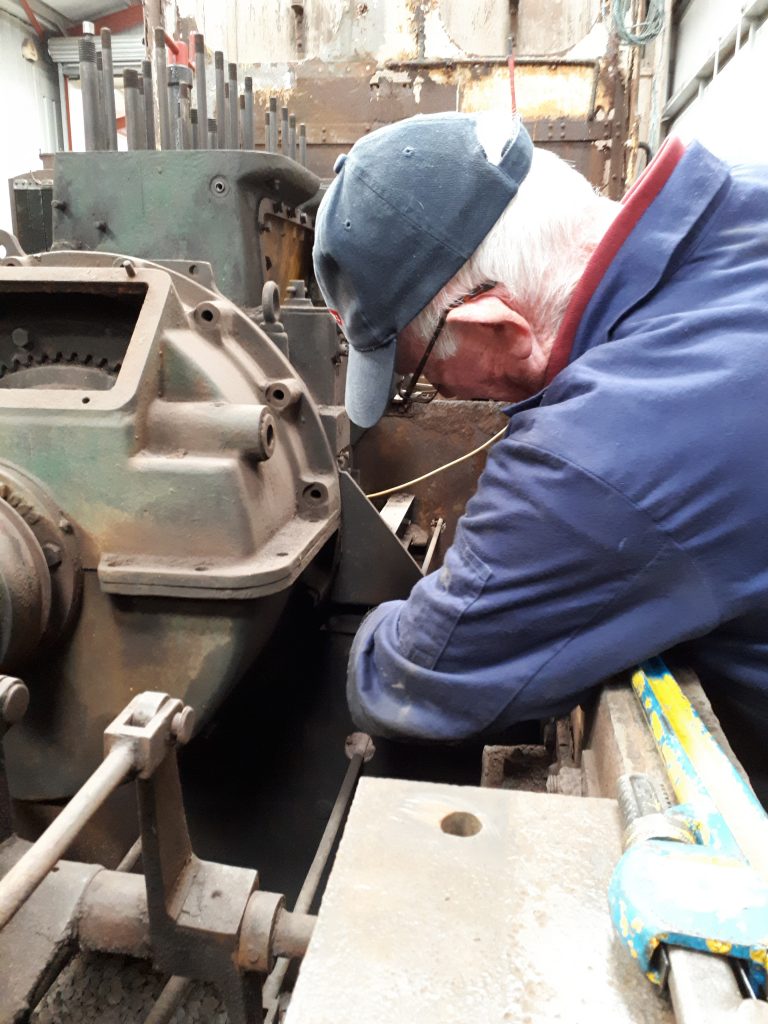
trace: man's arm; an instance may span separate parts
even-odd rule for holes
[[[510,438],[496,444],[441,569],[416,584],[408,600],[383,604],[364,621],[351,651],[348,684],[350,707],[359,725],[379,735],[453,739],[566,710],[589,688],[614,673],[679,642],[712,631],[719,618],[712,592],[693,561],[648,515],[610,485],[560,457]]]

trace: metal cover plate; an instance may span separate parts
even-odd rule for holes
[[[509,1024],[535,1024],[546,1021],[664,1024],[673,1020],[669,1004],[645,978],[613,937],[606,896],[610,874],[621,853],[619,815],[615,801],[373,778],[360,783],[320,911],[318,924],[298,979],[285,1024],[403,1024],[464,1024],[471,1020]],[[483,827],[474,835],[445,834],[440,824],[449,814],[472,814]]]

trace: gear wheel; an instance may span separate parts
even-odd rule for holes
[[[106,390],[112,387],[121,367],[121,363],[102,356],[72,352],[53,352],[30,350],[22,350],[9,354],[3,350],[0,365],[0,387],[27,387],[100,390]]]

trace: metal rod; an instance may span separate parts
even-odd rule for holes
[[[138,862],[142,851],[142,841],[140,835],[134,842],[118,864],[115,870],[119,872],[131,872]]]
[[[190,93],[189,86],[183,82],[179,84],[179,115],[178,117],[180,149],[192,149],[192,139],[190,115]]]
[[[271,128],[270,113],[267,108],[264,113],[265,126],[264,129],[264,151],[266,152],[270,151],[270,132]]]
[[[218,148],[222,149],[226,148],[226,115],[224,69],[224,56],[222,51],[215,51],[214,55],[215,75],[216,117],[218,141]]]
[[[168,1024],[191,985],[191,979],[177,976],[172,976],[161,991],[150,1012],[145,1019],[144,1024]]]
[[[253,85],[251,77],[245,77],[243,103],[244,103],[242,133],[242,146],[244,150],[254,150],[254,108]]]
[[[101,764],[27,852],[8,872],[0,882],[0,929],[2,929],[37,888],[93,815],[109,796],[123,782],[133,769],[134,755],[126,743],[114,746]]]
[[[112,54],[111,31],[107,28],[102,28],[101,35],[102,71],[104,102],[105,134],[105,141],[108,150],[117,150],[117,133],[115,99],[114,82],[114,71]]]
[[[96,63],[98,90],[98,136],[99,138],[98,149],[103,150],[108,149],[106,135],[105,106],[103,64],[101,51],[97,51]]]
[[[143,111],[143,101],[139,92],[139,75],[134,69],[126,68],[123,74],[127,144],[129,150],[137,150],[146,148],[146,140],[141,138],[141,127],[140,116]]]
[[[195,96],[197,107],[197,125],[204,127],[201,132],[198,127],[196,148],[208,149],[208,133],[205,127],[208,121],[208,115],[207,92],[204,37],[202,33],[195,33]]]
[[[191,108],[190,111],[191,137],[191,149],[197,149],[201,148],[199,144],[200,140],[200,135],[198,125],[198,112],[196,108]],[[202,133],[205,135],[208,133]]]
[[[289,154],[288,142],[289,130],[289,114],[288,107],[283,106],[281,110],[281,151],[284,156],[288,156]]]
[[[147,147],[150,151],[156,149],[156,138],[154,116],[154,94],[152,74],[152,64],[150,60],[144,60],[142,63],[142,71],[144,106],[145,116],[144,116]]]
[[[269,151],[276,153],[278,150],[278,124],[277,97],[271,96],[269,102]]]
[[[208,139],[208,149],[218,149],[218,141],[217,122],[215,118],[209,118],[207,123]]]
[[[229,133],[228,140],[229,148],[234,149],[239,149],[239,131],[238,96],[237,65],[234,63],[228,63],[229,89]]]
[[[351,758],[343,781],[314,857],[294,906],[293,914],[305,914],[309,912],[315,897],[359,778],[364,763],[372,746],[371,738],[362,734],[355,734],[360,737],[359,749]],[[264,1024],[271,1024],[277,1012],[278,1000],[284,979],[290,963],[289,959],[279,958],[263,987],[263,1000],[265,1005],[273,1004],[266,1016]]]
[[[292,113],[289,117],[288,153],[289,157],[294,161],[296,158],[296,115]]]
[[[299,126],[299,161],[303,166],[307,166],[307,137],[306,124],[302,122]]]
[[[169,107],[169,98],[166,86],[168,73],[167,69],[165,35],[164,29],[157,27],[154,31],[155,45],[155,58],[157,89],[158,117],[160,133],[160,143],[161,149],[166,150],[174,148]]]
[[[99,147],[99,129],[98,110],[99,106],[98,91],[98,75],[96,63],[96,48],[93,36],[84,34],[78,41],[79,66],[82,98],[85,142],[86,151],[96,151]]]
[[[138,79],[139,103],[139,130],[140,148],[147,149],[146,109],[146,104],[144,88],[144,82],[143,75],[139,74]]]

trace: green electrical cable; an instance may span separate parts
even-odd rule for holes
[[[613,0],[613,21],[617,32],[622,42],[635,46],[642,46],[656,38],[662,31],[664,27],[664,5],[663,0],[648,0],[648,5],[645,20],[628,27],[627,20],[634,0]]]

